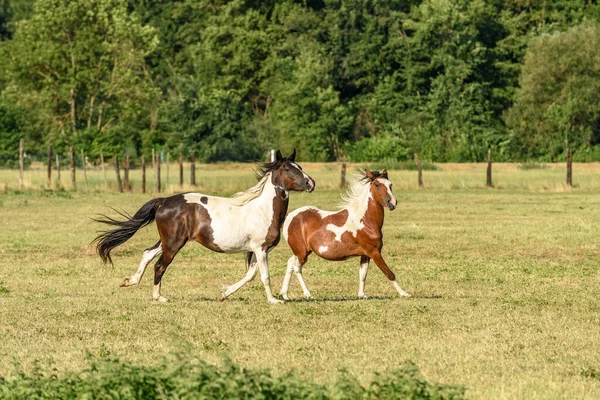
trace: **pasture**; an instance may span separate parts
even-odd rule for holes
[[[109,353],[138,364],[153,365],[174,354],[186,354],[219,366],[227,358],[243,367],[270,370],[277,376],[293,370],[302,378],[325,385],[335,380],[343,368],[366,384],[378,372],[392,371],[414,361],[428,381],[466,386],[468,399],[504,398],[517,399],[600,398],[600,164],[574,164],[574,189],[564,187],[564,165],[553,165],[537,169],[522,169],[515,165],[494,165],[494,189],[485,188],[485,164],[441,165],[438,171],[424,171],[425,189],[417,188],[415,171],[389,171],[399,208],[386,214],[383,254],[402,287],[414,296],[402,299],[373,263],[366,279],[367,300],[357,300],[359,259],[335,263],[310,257],[303,274],[315,300],[306,302],[294,276],[289,292],[295,300],[282,305],[268,305],[259,277],[224,302],[217,302],[222,284],[233,284],[245,274],[243,255],[216,254],[192,242],[182,249],[164,276],[162,292],[171,300],[164,304],[151,303],[152,273],[148,271],[139,287],[119,288],[122,279],[136,271],[143,250],[156,242],[156,228],[151,224],[114,252],[115,267],[104,266],[89,245],[99,227],[89,219],[97,213],[115,214],[106,207],[118,207],[132,213],[157,193],[140,194],[139,171],[132,171],[133,193],[105,191],[101,171],[90,171],[87,189],[78,171],[78,192],[69,191],[69,174],[63,171],[64,190],[44,191],[45,173],[41,166],[25,172],[26,190],[16,191],[18,171],[0,171],[0,338],[0,375],[14,370],[16,364],[29,371],[37,362],[50,363],[60,371],[77,371],[85,366],[88,353],[98,357]],[[255,183],[250,165],[198,165],[196,191],[228,196]],[[339,199],[339,165],[301,163],[318,184],[314,193],[291,193],[290,210],[309,204],[332,210]],[[279,292],[290,250],[284,241],[269,256],[273,292]],[[167,193],[178,192],[173,163]]]

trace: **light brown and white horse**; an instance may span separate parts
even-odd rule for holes
[[[357,178],[343,198],[342,209],[336,212],[326,211],[313,207],[302,207],[290,213],[286,218],[283,228],[283,235],[294,254],[288,261],[286,273],[280,294],[288,301],[288,291],[292,273],[295,273],[302,287],[305,298],[310,300],[311,296],[302,275],[302,268],[312,252],[327,260],[338,261],[360,256],[360,265],[358,298],[365,298],[364,288],[369,262],[371,258],[391,282],[401,296],[411,296],[399,286],[394,274],[389,268],[381,254],[383,243],[382,227],[384,220],[384,208],[395,209],[398,201],[392,192],[392,186],[386,170],[381,172],[365,170],[364,175]]]
[[[227,253],[247,252],[247,274],[243,279],[233,285],[225,287],[220,297],[222,301],[255,277],[258,267],[269,303],[280,303],[272,294],[268,266],[268,254],[279,242],[281,229],[288,207],[289,191],[314,191],[315,183],[295,161],[295,149],[291,156],[284,158],[278,150],[275,162],[261,164],[259,181],[255,186],[230,198],[224,198],[195,193],[178,194],[170,197],[153,199],[140,208],[134,216],[120,214],[126,218],[123,222],[106,216],[95,221],[119,227],[102,233],[97,237],[97,251],[104,262],[112,262],[110,255],[111,250],[128,240],[141,228],[156,220],[160,240],[152,247],[145,250],[137,272],[123,281],[121,287],[138,285],[148,264],[156,257],[161,255],[155,265],[153,299],[160,302],[168,301],[160,294],[162,276],[177,253],[188,241],[194,240],[213,251]]]

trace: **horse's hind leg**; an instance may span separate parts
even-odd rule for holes
[[[256,260],[256,256],[249,256],[248,259],[247,272],[245,276],[241,280],[234,284],[230,286],[224,285],[221,295],[219,299],[221,302],[234,293],[238,290],[244,285],[253,279],[256,275],[258,266]]]
[[[188,239],[181,239],[176,241],[172,241],[169,243],[163,243],[163,251],[155,266],[155,273],[153,291],[153,300],[159,302],[165,302],[168,300],[160,294],[162,277],[167,268],[179,250],[184,246]]]
[[[292,271],[294,272],[302,288],[305,299],[309,300],[312,298],[309,290],[303,278],[302,274],[302,270],[303,264],[301,264],[299,258],[294,254],[288,261],[286,273],[282,287],[280,293],[285,300],[290,300],[287,294],[289,287],[291,276]],[[308,255],[306,255],[303,260],[306,264],[306,259]]]
[[[159,240],[155,245],[149,248],[144,251],[143,256],[138,269],[135,274],[130,277],[124,279],[120,286],[122,287],[126,287],[135,285],[139,285],[144,273],[147,266],[157,255],[161,254],[162,250],[161,241]]]

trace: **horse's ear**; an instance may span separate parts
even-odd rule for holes
[[[276,160],[279,161],[283,159],[281,158],[283,158],[281,153],[280,150],[277,150],[276,155]]]
[[[374,178],[374,174],[370,171],[367,169],[365,169],[365,174],[368,179],[372,181]]]
[[[296,149],[294,148],[292,153],[288,158],[289,161],[294,162],[295,160],[296,153]]]
[[[387,169],[384,169],[381,174],[385,179],[388,179],[388,174]]]

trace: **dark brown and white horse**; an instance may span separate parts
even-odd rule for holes
[[[126,220],[120,221],[105,216],[95,221],[119,227],[113,230],[102,232],[97,238],[97,251],[104,262],[111,262],[110,251],[131,238],[137,230],[155,220],[160,238],[154,246],[145,250],[137,272],[123,281],[121,287],[138,285],[148,264],[156,257],[161,255],[155,265],[153,299],[160,302],[168,301],[160,293],[162,276],[177,253],[188,241],[194,240],[213,251],[227,253],[247,252],[248,269],[244,278],[233,285],[224,288],[220,298],[222,301],[255,277],[258,268],[269,303],[278,303],[271,291],[268,264],[268,252],[279,243],[280,230],[287,212],[290,191],[314,191],[315,183],[295,161],[295,149],[291,156],[284,158],[278,150],[275,162],[260,164],[259,181],[255,186],[228,199],[196,193],[178,194],[170,197],[153,199],[147,203],[132,217],[125,214]]]
[[[381,254],[383,243],[382,227],[384,220],[384,208],[395,209],[398,201],[392,192],[392,186],[386,170],[379,172],[366,170],[363,176],[357,178],[343,198],[342,209],[336,212],[326,211],[313,207],[302,207],[290,213],[286,218],[283,228],[283,235],[294,254],[288,261],[286,273],[280,294],[287,300],[289,299],[287,294],[292,273],[295,273],[302,287],[305,298],[310,299],[311,295],[302,276],[302,268],[312,252],[327,260],[336,261],[345,260],[351,257],[360,256],[360,265],[358,298],[365,298],[364,288],[369,262],[371,258],[391,282],[401,296],[411,296],[399,286],[394,274],[389,268]]]

